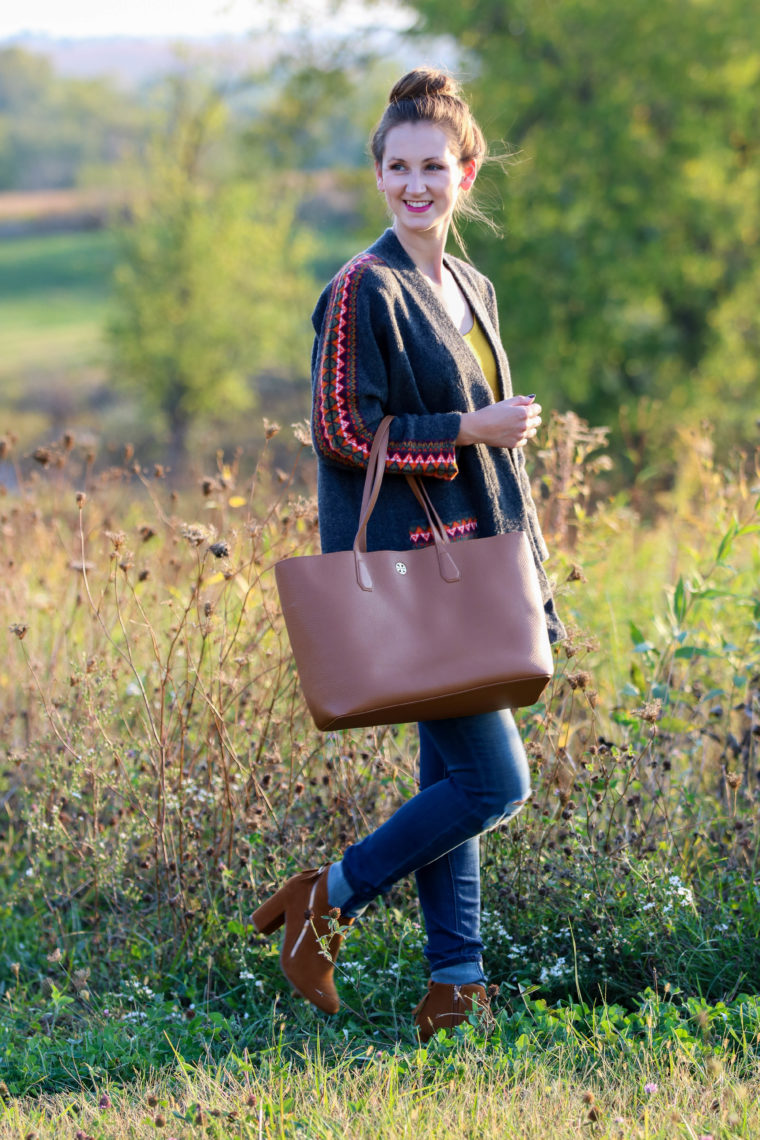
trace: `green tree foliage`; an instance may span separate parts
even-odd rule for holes
[[[512,354],[520,389],[540,392],[546,403],[575,408],[595,422],[616,422],[620,408],[633,454],[645,435],[651,446],[679,418],[714,410],[732,434],[743,433],[757,410],[760,278],[754,249],[760,229],[758,106],[760,102],[760,20],[744,0],[635,0],[622,6],[598,0],[466,0],[414,0],[422,32],[454,35],[468,57],[475,108],[489,138],[505,138],[517,154],[499,191],[504,200],[504,242],[470,231],[467,239],[474,259],[494,280],[500,297],[504,340]]]
[[[276,179],[254,183],[236,179],[212,180],[207,173],[214,141],[224,136],[226,113],[220,97],[207,93],[200,99],[180,83],[175,108],[164,134],[149,149],[131,222],[122,234],[122,256],[115,275],[115,312],[109,330],[115,379],[137,390],[157,429],[167,430],[175,463],[186,457],[189,430],[199,416],[219,420],[250,411],[256,402],[252,380],[265,369],[283,378],[304,374],[310,343],[308,318],[314,290],[305,267],[311,252],[310,240],[295,223],[293,203]]]
[[[97,171],[101,179],[105,168],[119,160],[146,131],[147,114],[135,100],[127,100],[106,80],[67,79],[56,75],[48,59],[16,47],[0,48],[0,190],[48,189],[74,186]]]

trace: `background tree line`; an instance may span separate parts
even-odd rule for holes
[[[622,10],[595,0],[563,0],[562,4],[473,0],[464,7],[441,0],[414,0],[418,18],[404,51],[426,61],[442,36],[456,55],[485,134],[512,154],[504,174],[497,164],[483,171],[479,185],[504,233],[501,241],[476,226],[464,231],[470,256],[493,280],[499,295],[503,337],[520,390],[538,391],[546,408],[574,409],[593,423],[610,425],[627,469],[663,484],[689,424],[711,418],[721,447],[751,446],[757,434],[760,271],[755,253],[760,221],[758,185],[760,34],[750,8],[739,0],[636,0]],[[150,411],[151,431],[163,423],[178,450],[204,416],[223,424],[256,404],[258,393],[300,417],[307,402],[310,305],[327,276],[382,228],[385,218],[366,159],[365,142],[399,64],[371,58],[350,41],[333,50],[315,40],[308,49],[261,73],[229,80],[176,79],[148,98],[122,96],[106,84],[57,79],[43,63],[15,49],[0,56],[0,178],[8,185],[77,182],[98,163],[117,170],[134,203],[130,224],[121,228],[110,342],[110,373]],[[77,129],[54,131],[61,117]]]

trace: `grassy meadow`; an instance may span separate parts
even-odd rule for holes
[[[105,229],[80,232],[36,233],[0,240],[0,409],[4,418],[3,431],[14,433],[23,447],[29,447],[59,429],[62,422],[89,428],[100,427],[109,401],[104,368],[103,326],[108,313],[111,276],[116,250],[114,235]]]
[[[420,1049],[409,1024],[426,982],[420,919],[410,887],[402,883],[351,932],[337,967],[345,1009],[329,1020],[290,995],[277,967],[277,943],[256,938],[246,920],[257,900],[288,872],[330,859],[413,791],[417,741],[409,727],[321,735],[312,728],[298,689],[270,570],[277,558],[314,549],[317,534],[312,461],[304,429],[269,429],[260,457],[218,462],[196,486],[174,486],[161,468],[143,468],[130,450],[117,465],[98,465],[89,446],[66,434],[30,460],[2,448],[16,475],[0,504],[3,571],[0,594],[6,645],[0,672],[4,743],[0,845],[6,873],[0,886],[0,1137],[240,1136],[532,1136],[749,1137],[757,1134],[760,1031],[760,908],[758,904],[759,474],[751,455],[719,470],[707,429],[686,439],[675,485],[642,517],[634,495],[612,495],[604,432],[556,415],[534,457],[535,492],[554,554],[551,565],[570,638],[557,648],[556,674],[543,703],[518,714],[534,769],[534,799],[510,827],[483,840],[484,917],[490,977],[499,987],[490,1034],[474,1026]]]

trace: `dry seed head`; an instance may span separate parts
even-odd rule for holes
[[[582,670],[575,673],[571,673],[567,674],[566,679],[569,685],[572,690],[580,689],[585,690],[591,682],[592,678],[590,672]]]
[[[634,715],[648,723],[655,724],[660,718],[662,714],[662,702],[659,698],[655,700],[646,702],[639,708],[634,711]]]
[[[580,566],[574,563],[571,568],[570,572],[568,573],[566,581],[579,581],[585,583],[587,579]]]
[[[28,628],[26,624],[22,623],[14,623],[9,627],[9,631],[15,635],[19,640],[23,640]]]
[[[728,772],[726,775],[726,781],[728,785],[732,790],[736,790],[740,786],[742,778],[740,774],[732,772]]]
[[[79,490],[76,494],[76,502],[79,509],[82,510],[87,500],[87,496],[85,492]]]
[[[53,455],[49,448],[39,447],[33,453],[33,459],[45,469],[52,462]]]
[[[308,421],[304,420],[291,424],[296,441],[302,446],[310,447],[312,444],[312,438],[310,425]]]
[[[265,439],[268,440],[274,437],[281,429],[278,423],[269,421],[266,417],[263,420],[265,435]]]

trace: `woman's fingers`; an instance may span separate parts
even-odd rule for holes
[[[523,445],[535,435],[541,423],[541,406],[530,401],[525,397],[515,397],[461,416],[460,436],[456,439],[458,444],[482,443],[492,446],[512,448]]]

